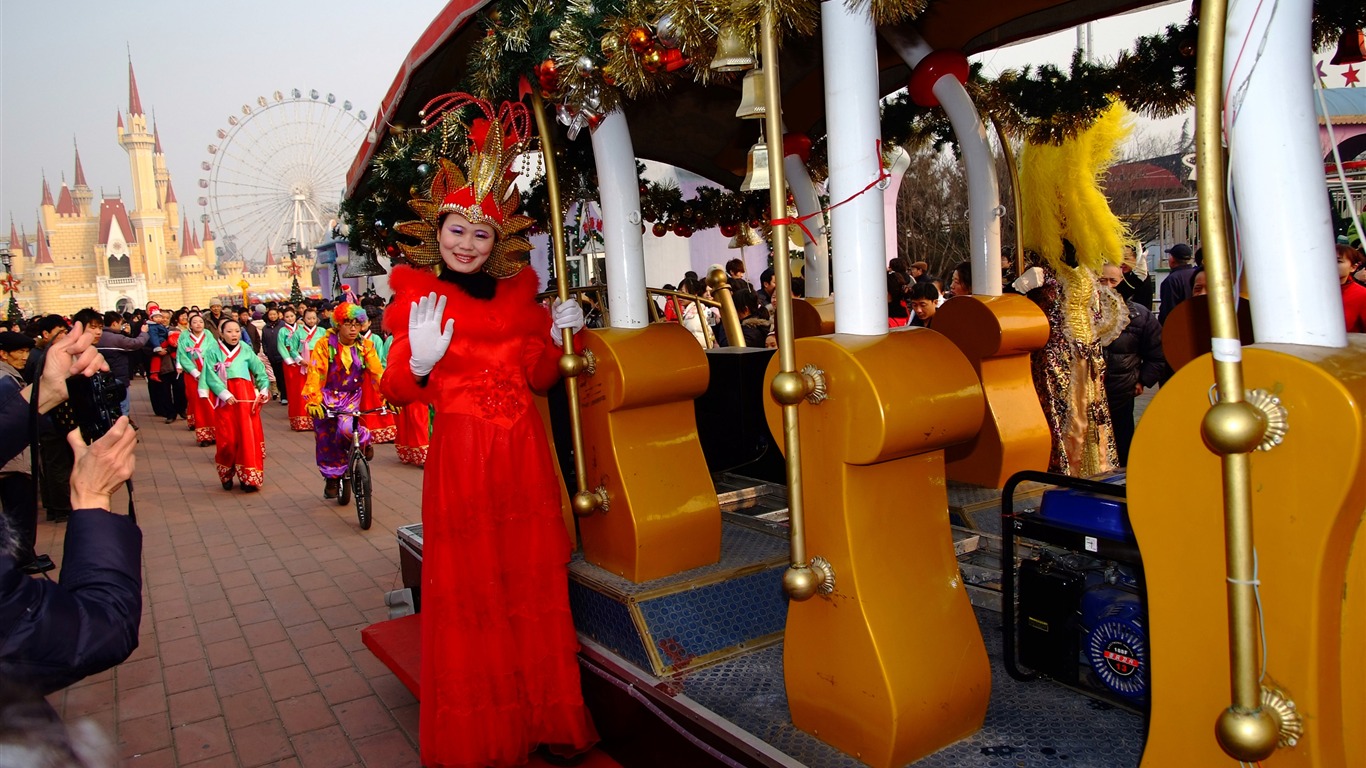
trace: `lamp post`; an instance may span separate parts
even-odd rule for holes
[[[290,264],[289,268],[292,278],[291,291],[289,299],[290,303],[297,304],[303,300],[303,296],[297,279],[299,274],[300,270],[295,260],[298,250],[298,241],[291,237],[285,244],[287,248]]]
[[[0,262],[3,266],[5,271],[5,278],[2,285],[9,294],[9,299],[7,309],[7,320],[11,323],[22,320],[22,314],[15,296],[20,281],[15,279],[12,275],[12,256],[8,247],[0,248]]]

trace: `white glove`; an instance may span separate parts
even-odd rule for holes
[[[447,302],[445,295],[438,299],[436,292],[432,292],[417,303],[410,303],[409,338],[411,353],[409,364],[410,369],[415,376],[421,377],[430,374],[435,365],[446,352],[453,334],[453,319],[447,320],[443,330],[441,322]]]
[[[562,303],[558,298],[553,301],[551,310],[552,322],[550,333],[553,343],[558,347],[563,346],[562,330],[567,328],[576,333],[585,326],[585,316],[581,305],[576,299]]]

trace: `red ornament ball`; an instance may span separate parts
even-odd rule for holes
[[[721,235],[728,238],[737,235],[739,230],[738,224],[730,223],[724,223],[719,226]]]
[[[658,73],[664,70],[665,66],[665,59],[664,55],[659,48],[651,47],[640,54],[641,64],[646,71],[650,73]]]
[[[653,224],[652,231],[656,237],[663,237],[669,232],[669,228],[664,222],[657,222]]]
[[[642,54],[654,46],[654,36],[648,28],[642,27],[631,29],[627,36],[627,43],[637,54]]]

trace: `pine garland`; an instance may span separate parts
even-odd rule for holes
[[[752,52],[762,0],[499,0],[479,16],[483,36],[472,46],[459,88],[493,101],[516,99],[521,80],[541,87],[563,122],[581,115],[597,119],[631,99],[667,98],[668,88],[686,76],[703,85],[716,78],[736,78],[734,73],[715,73],[709,68],[722,30],[732,30]],[[980,111],[1012,133],[1035,143],[1057,144],[1089,127],[1115,98],[1134,112],[1156,118],[1177,114],[1193,104],[1197,20],[1167,27],[1163,34],[1141,37],[1112,64],[1085,62],[1077,55],[1066,70],[1049,64],[1007,72],[989,81],[974,64],[967,87]],[[414,217],[406,204],[425,183],[438,157],[455,157],[464,143],[451,120],[423,131],[392,131],[372,161],[371,174],[340,210],[351,226],[352,247],[382,248],[391,255],[397,253],[395,223]],[[731,227],[768,221],[766,193],[741,194],[704,186],[688,201],[676,189],[642,182],[642,214],[653,229],[683,234],[716,226]],[[883,102],[883,145],[955,143],[952,128],[943,110],[918,107],[903,94]],[[596,199],[596,175],[589,141],[573,141],[558,149],[563,199]],[[1334,44],[1344,31],[1366,27],[1366,4],[1358,0],[1316,0],[1313,36],[1319,45]],[[819,11],[817,0],[774,0],[783,33],[807,37],[815,32]],[[896,23],[917,16],[926,0],[845,0],[856,6],[867,2],[879,23]],[[537,181],[523,198],[529,214],[548,222],[548,196]],[[810,166],[816,179],[824,177],[825,138],[814,137]]]

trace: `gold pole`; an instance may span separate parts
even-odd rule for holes
[[[694,297],[693,303],[703,334],[706,344],[706,349],[714,348],[716,344],[705,309],[702,297]]]
[[[771,228],[775,278],[778,288],[774,297],[777,326],[779,369],[770,386],[772,395],[782,408],[789,510],[791,564],[783,576],[784,589],[792,600],[803,601],[813,596],[826,579],[825,572],[810,566],[806,553],[798,405],[809,394],[810,384],[796,369],[787,224],[776,224]],[[761,48],[766,107],[765,138],[770,158],[779,158],[778,162],[770,163],[770,212],[774,218],[785,216],[787,191],[783,162],[781,95],[775,13],[770,2],[764,2],[761,19]]]
[[[1024,273],[1025,266],[1022,230],[1023,217],[1019,183],[1019,169],[1010,142],[999,121],[992,117],[992,123],[1002,148],[1003,157],[1007,164],[1010,175],[1014,220],[1013,224],[1015,247],[1015,271],[1018,276]]]
[[[1197,192],[1208,289],[1215,378],[1220,400],[1207,413],[1201,427],[1208,446],[1222,458],[1232,705],[1219,714],[1215,731],[1222,749],[1234,759],[1250,763],[1268,758],[1276,748],[1280,729],[1279,718],[1261,706],[1262,695],[1257,666],[1257,623],[1254,581],[1250,454],[1261,441],[1267,425],[1264,414],[1244,399],[1240,341],[1237,325],[1224,204],[1226,198],[1222,127],[1222,86],[1227,0],[1206,0],[1201,4],[1196,81],[1196,116]]]
[[[577,491],[572,501],[574,515],[587,516],[600,507],[600,497],[587,489],[587,472],[584,454],[582,421],[577,377],[587,369],[586,357],[574,353],[573,332],[569,329],[562,329],[563,354],[559,362],[559,369],[565,380],[570,419]],[[563,236],[563,218],[552,134],[547,120],[541,95],[533,89],[532,96],[533,110],[545,163],[550,212],[550,236],[555,262],[557,295],[561,302],[570,300],[567,273],[567,261]]]
[[[726,332],[729,346],[746,346],[744,341],[741,323],[733,298],[733,292],[724,269],[716,268],[709,273],[707,281],[720,305],[721,320]]]

